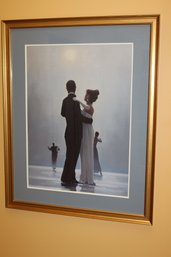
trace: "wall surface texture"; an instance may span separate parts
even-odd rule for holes
[[[147,226],[80,218],[24,211],[5,208],[4,166],[3,147],[3,130],[2,107],[2,72],[0,72],[0,256],[3,257],[71,257],[115,257],[171,257],[171,246],[170,242],[171,232],[171,227],[170,223],[171,215],[171,159],[170,155],[171,143],[171,87],[170,78],[171,56],[171,15],[170,17],[171,4],[171,0],[122,0],[118,1],[114,0],[88,0],[84,1],[78,0],[32,0],[28,1],[22,0],[0,0],[0,20],[12,19],[48,18],[61,17],[119,15],[161,14],[160,39],[159,59],[158,88],[157,129],[155,172],[154,213],[154,222],[153,226]],[[0,59],[0,70],[2,66],[1,57]]]

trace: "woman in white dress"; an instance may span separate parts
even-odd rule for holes
[[[83,128],[81,147],[80,152],[81,164],[81,168],[80,183],[85,184],[91,185],[95,185],[93,174],[94,164],[94,155],[93,150],[94,136],[94,132],[92,124],[89,124],[83,123]],[[75,98],[75,100],[79,101],[80,105],[83,107],[82,114],[86,117],[92,118],[94,111],[93,104],[97,99],[99,94],[99,90],[91,90],[87,89],[85,97],[84,99],[86,103],[87,104],[82,103],[82,102]]]

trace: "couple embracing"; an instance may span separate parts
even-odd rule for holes
[[[99,90],[87,90],[85,95],[85,99],[86,105],[78,100],[75,95],[76,87],[75,81],[69,80],[66,84],[66,88],[68,92],[68,96],[64,99],[62,105],[61,114],[66,120],[65,140],[66,144],[66,157],[62,175],[61,178],[61,184],[64,186],[68,186],[77,185],[78,183],[91,185],[95,185],[93,177],[93,147],[94,133],[92,124],[93,120],[92,118],[94,111],[93,104],[97,99],[99,94]],[[79,182],[76,179],[75,170],[79,154],[81,159],[81,173]],[[83,110],[81,111],[80,105],[82,106]]]

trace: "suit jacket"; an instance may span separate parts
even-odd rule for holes
[[[93,121],[92,119],[85,117],[81,114],[80,105],[78,101],[74,101],[73,98],[73,97],[77,96],[74,94],[68,94],[68,95],[63,101],[61,111],[61,115],[66,118],[66,122],[67,124],[66,126],[65,137],[70,137],[71,142],[73,140],[82,138],[82,122],[91,124]]]
[[[77,139],[75,138],[79,138],[79,140],[82,136],[82,116],[81,114],[80,105],[78,101],[74,101],[72,98],[76,96],[73,94],[69,94],[63,101],[61,111],[61,115],[66,118],[66,124],[65,137],[70,137],[70,139],[71,141]]]

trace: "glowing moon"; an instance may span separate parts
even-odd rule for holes
[[[74,61],[76,58],[76,53],[74,49],[68,48],[70,49],[66,49],[64,53],[64,56],[67,61]]]

